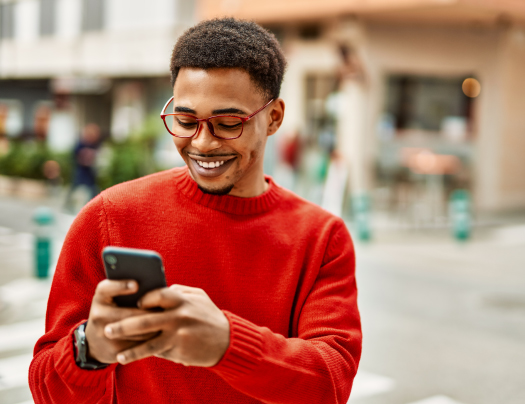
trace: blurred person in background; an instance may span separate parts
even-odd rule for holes
[[[7,124],[8,108],[6,104],[0,103],[0,157],[8,153],[9,148],[9,144],[7,136],[7,127],[6,129]]]
[[[74,175],[71,187],[66,198],[65,208],[71,211],[72,205],[72,196],[76,189],[82,186],[86,187],[89,191],[91,199],[98,195],[99,191],[96,181],[96,172],[95,168],[97,152],[100,145],[101,135],[100,127],[94,123],[89,123],[84,128],[79,141],[73,150],[74,168]]]
[[[41,144],[45,144],[47,138],[51,113],[50,108],[46,105],[42,105],[36,109],[34,117],[33,128],[33,135],[36,140]]]
[[[172,169],[108,188],[88,204],[76,218],[63,245],[48,303],[46,333],[37,343],[29,374],[30,386],[36,403],[152,402],[157,403],[347,403],[361,354],[361,330],[355,276],[355,253],[345,222],[279,186],[262,171],[266,139],[278,130],[283,120],[285,104],[279,95],[286,62],[277,39],[255,23],[229,19],[205,20],[185,32],[174,47],[171,62],[173,96],[160,113],[187,167]],[[108,245],[155,250],[164,258],[167,287],[148,292],[135,308],[116,307],[112,297],[134,293],[138,286],[134,280],[114,281],[106,280],[100,252]]]

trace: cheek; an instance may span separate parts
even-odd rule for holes
[[[182,153],[184,149],[190,142],[188,139],[183,139],[175,137],[173,137],[173,142],[179,153],[182,155],[184,153]]]
[[[265,123],[260,121],[259,121],[255,131],[250,133],[250,138],[247,139],[252,140],[247,144],[243,145],[244,155],[248,158],[249,164],[253,164],[258,158],[262,158],[264,151],[267,137],[266,134],[266,128]]]
[[[260,158],[262,158],[264,150],[264,142],[260,140],[259,140],[248,149],[250,150],[246,150],[247,162],[248,165],[251,166],[257,162]]]

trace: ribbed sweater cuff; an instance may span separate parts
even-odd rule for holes
[[[231,379],[246,375],[253,371],[259,364],[262,354],[262,335],[260,329],[252,323],[228,311],[223,311],[227,318],[230,324],[230,344],[222,359],[214,366],[211,369],[222,377]]]
[[[105,385],[107,377],[115,370],[117,363],[111,365],[103,369],[93,370],[88,370],[82,369],[76,365],[73,338],[73,333],[76,328],[86,320],[83,320],[74,326],[69,334],[56,343],[54,348],[55,362],[55,368],[60,377],[69,384],[81,387],[97,387],[102,384]]]

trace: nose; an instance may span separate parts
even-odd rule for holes
[[[192,139],[191,145],[203,153],[206,153],[213,150],[217,149],[221,147],[221,143],[219,139],[212,135],[211,130],[211,124],[207,122],[201,122],[198,128],[197,132]]]

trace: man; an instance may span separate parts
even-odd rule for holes
[[[355,260],[352,242],[342,220],[283,189],[263,174],[263,155],[266,139],[278,130],[284,115],[284,102],[278,96],[286,62],[275,38],[256,24],[229,19],[203,21],[183,34],[173,51],[171,63],[173,98],[161,113],[187,168],[173,169],[113,187],[93,199],[78,216],[68,234],[61,253],[49,299],[45,335],[38,341],[30,371],[30,384],[36,403],[92,403],[96,402],[153,403],[346,403],[361,353],[361,335],[354,270]],[[163,257],[168,288],[155,290],[144,296],[138,309],[120,308],[112,303],[115,296],[133,293],[138,288],[134,281],[106,281],[100,254],[106,245],[156,250]],[[84,329],[88,350],[87,358],[75,358],[75,345]],[[164,311],[150,310],[160,306]]]
[[[73,182],[66,198],[65,205],[66,209],[71,210],[73,205],[72,196],[74,192],[78,187],[83,186],[87,187],[90,193],[90,199],[94,198],[99,192],[96,182],[96,176],[95,167],[97,151],[100,145],[100,137],[101,139],[100,127],[94,123],[88,123],[82,131],[81,138],[73,150],[74,164],[74,175]]]

